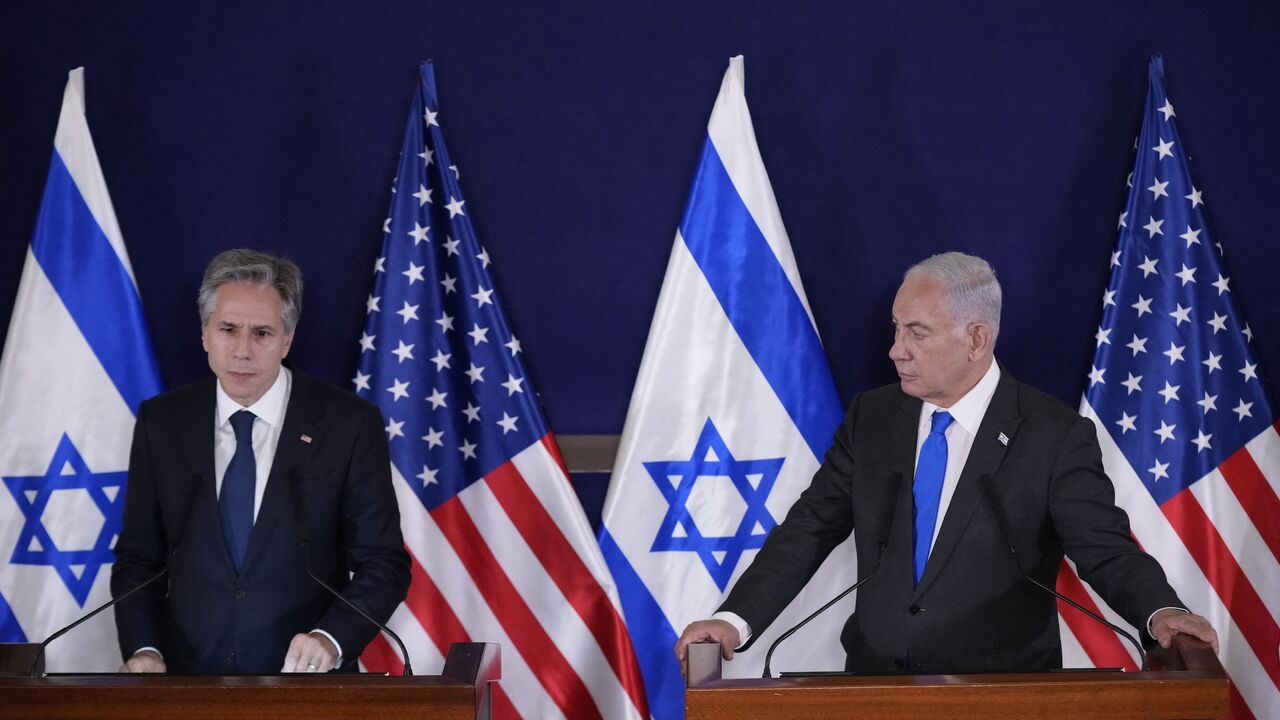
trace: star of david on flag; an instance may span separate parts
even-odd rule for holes
[[[1280,437],[1275,410],[1261,377],[1250,331],[1233,288],[1220,242],[1213,237],[1202,189],[1194,183],[1174,108],[1164,88],[1162,58],[1154,56],[1149,66],[1149,87],[1126,205],[1118,220],[1119,238],[1110,259],[1110,273],[1081,412],[1095,422],[1106,469],[1117,489],[1117,503],[1129,513],[1135,538],[1159,561],[1188,608],[1207,617],[1219,632],[1222,660],[1231,678],[1230,717],[1280,717],[1280,625]],[[1116,637],[1069,610],[1062,610],[1066,660],[1110,666],[1137,666]],[[1058,582],[1064,591],[1097,607],[1101,601],[1066,567]],[[1108,608],[1103,609],[1114,622],[1123,622]]]
[[[16,564],[53,567],[76,601],[83,606],[101,568],[114,562],[113,544],[121,529],[123,495],[122,491],[128,472],[92,473],[70,439],[64,433],[43,476],[3,477],[4,481],[24,519],[10,562]],[[54,532],[68,536],[70,528],[44,524],[44,515],[57,496],[64,497],[73,493],[85,496],[102,516],[101,526],[89,546],[81,549],[70,547],[66,539],[55,539]],[[89,526],[96,524],[98,519],[82,508],[74,512]]]
[[[357,393],[378,405],[384,417],[404,537],[413,564],[409,595],[388,622],[404,639],[416,667],[438,673],[451,643],[471,641],[502,644],[501,682],[493,695],[493,717],[641,718],[647,715],[641,680],[609,575],[541,410],[523,358],[523,347],[513,332],[490,273],[491,257],[477,239],[471,212],[460,187],[458,170],[445,147],[433,64],[421,65],[419,88],[411,106],[390,207],[361,338],[359,368],[353,381]],[[361,654],[366,669],[400,671],[403,661],[381,636]]]
[[[768,533],[777,525],[766,504],[785,459],[781,457],[755,460],[737,460],[709,417],[689,459],[682,461],[650,461],[643,464],[669,504],[652,547],[652,551],[688,551],[696,553],[721,591],[725,591],[744,551],[761,548]],[[692,496],[700,481],[704,484],[718,478],[727,478],[731,488],[746,505],[731,535],[711,534],[701,527],[691,506]],[[710,498],[698,504],[714,503],[717,498]]]
[[[109,598],[109,570],[120,529],[132,432],[138,405],[162,389],[133,274],[85,118],[83,67],[69,73],[46,184],[0,361],[0,473],[6,491],[0,491],[0,641],[37,642]],[[45,664],[50,672],[110,672],[119,667],[120,658],[112,615],[106,612],[49,646]]]
[[[620,590],[626,618],[640,662],[652,716],[661,720],[684,717],[683,685],[673,651],[678,632],[690,621],[710,617],[775,525],[810,482],[843,415],[755,136],[744,93],[743,60],[731,58],[712,113],[685,212],[677,231],[632,397],[604,508],[600,544]],[[766,648],[776,635],[853,581],[857,561],[850,541],[838,548],[774,626],[764,630],[756,647]],[[774,662],[779,668],[842,669],[845,656],[837,641],[851,599],[815,623],[808,641],[782,646]],[[740,653],[724,668],[728,677],[760,677],[764,651]]]

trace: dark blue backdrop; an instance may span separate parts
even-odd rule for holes
[[[0,317],[8,317],[43,185],[67,70],[85,64],[89,123],[132,259],[167,387],[205,375],[193,294],[205,261],[221,249],[246,245],[285,251],[303,266],[309,289],[293,357],[311,373],[348,386],[418,60],[434,57],[441,98],[440,118],[478,229],[553,427],[560,433],[619,433],[704,128],[729,55],[745,53],[747,89],[757,133],[842,398],[891,380],[889,306],[902,269],[925,255],[954,247],[982,254],[994,263],[1006,286],[1005,322],[998,354],[1013,372],[1075,405],[1083,388],[1146,85],[1148,55],[1161,51],[1183,138],[1266,368],[1280,362],[1274,211],[1280,186],[1280,66],[1274,57],[1280,10],[1275,2],[826,2],[480,3],[376,2],[180,3],[23,0],[0,5]]]

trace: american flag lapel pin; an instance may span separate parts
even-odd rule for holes
[[[305,443],[310,444],[312,441],[312,437],[307,434],[303,434],[300,436],[300,440]]]
[[[1003,444],[1001,445],[1007,446],[1009,442],[1008,436],[1003,432],[1001,432],[998,437],[998,440]]]

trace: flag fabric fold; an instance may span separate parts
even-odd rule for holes
[[[38,642],[109,597],[109,574],[122,515],[132,430],[139,403],[161,390],[158,368],[147,333],[136,282],[89,131],[85,113],[83,67],[70,72],[56,133],[50,167],[0,363],[0,460],[0,642]],[[46,666],[50,671],[109,672],[119,667],[120,657],[112,617],[105,613],[49,647]]]
[[[438,672],[452,641],[496,642],[501,644],[501,682],[494,699],[495,717],[633,718],[647,716],[642,681],[618,604],[617,593],[540,408],[517,340],[495,289],[488,253],[478,242],[455,166],[445,148],[432,63],[420,67],[420,84],[410,110],[381,251],[375,265],[354,385],[357,393],[377,404],[384,416],[405,541],[412,560],[412,581],[407,598],[389,622],[404,639],[419,672]],[[399,670],[402,658],[380,637],[363,652],[362,664],[373,670]]]
[[[600,543],[621,592],[624,611],[640,661],[654,718],[683,718],[683,686],[672,648],[684,624],[710,615],[813,476],[843,414],[757,143],[745,98],[742,56],[731,59],[709,122],[707,135],[669,261],[631,401],[604,509]],[[728,676],[759,676],[766,648],[779,633],[853,581],[856,561],[850,540],[836,550],[804,592],[748,653],[739,654],[725,669]],[[845,658],[837,638],[853,602],[852,596],[778,651],[773,667],[800,670],[841,669]]]
[[[1186,148],[1178,134],[1176,114],[1163,86],[1163,60],[1157,55],[1150,61],[1148,94],[1117,245],[1112,255],[1094,356],[1080,411],[1096,423],[1106,469],[1115,484],[1118,503],[1129,513],[1135,538],[1161,562],[1176,590],[1193,611],[1205,615],[1220,633],[1222,660],[1231,679],[1230,717],[1280,717],[1280,499],[1280,440],[1275,412],[1219,242],[1212,234],[1202,190],[1192,182]],[[1127,650],[1110,633],[1098,633],[1073,611],[1063,609],[1067,659],[1100,665],[1134,664]],[[1067,567],[1059,584],[1096,607],[1102,603]]]

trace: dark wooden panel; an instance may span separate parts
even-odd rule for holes
[[[557,435],[556,439],[563,454],[566,465],[571,473],[584,472],[599,472],[608,473],[612,471],[620,439],[620,435]]]
[[[686,691],[687,720],[819,720],[850,717],[910,720],[933,717],[960,720],[1035,718],[1039,720],[1073,720],[1084,717],[1101,717],[1134,720],[1164,720],[1225,717],[1228,707],[1228,682],[1220,664],[1208,646],[1191,638],[1179,637],[1174,658],[1169,652],[1157,653],[1158,667],[1177,668],[1138,673],[1098,671],[971,675],[831,676],[773,679],[710,679]],[[718,673],[699,668],[693,676],[717,677]]]

